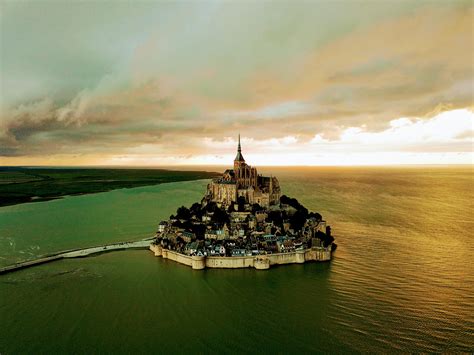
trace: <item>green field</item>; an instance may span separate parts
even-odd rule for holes
[[[109,191],[115,189],[136,187],[171,182],[185,181],[211,178],[217,175],[216,173],[201,171],[178,171],[159,169],[115,169],[93,168],[39,168],[17,167],[0,167],[0,206],[12,205],[21,203],[46,201],[59,198],[68,195],[75,195]]]

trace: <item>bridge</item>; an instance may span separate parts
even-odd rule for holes
[[[37,259],[20,262],[0,268],[0,274],[6,274],[18,270],[66,258],[70,258],[85,257],[90,255],[113,251],[135,248],[138,249],[148,249],[151,243],[154,238],[147,238],[147,239],[136,241],[121,242],[117,243],[98,246],[86,248],[63,251],[38,258]]]

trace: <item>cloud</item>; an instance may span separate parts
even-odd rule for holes
[[[473,105],[473,64],[474,38],[472,30],[473,7],[460,6],[451,8],[426,7],[412,14],[391,20],[380,22],[345,35],[306,55],[294,69],[290,79],[283,80],[278,74],[267,71],[256,73],[246,87],[252,93],[256,103],[261,102],[257,113],[264,107],[270,107],[275,102],[300,100],[305,102],[314,120],[357,118],[357,113],[365,113],[364,121],[378,129],[392,118],[408,115],[422,116],[439,104],[450,104],[452,109]]]
[[[236,133],[241,132],[248,149],[258,155],[270,150],[291,161],[309,160],[317,163],[319,158],[310,149],[324,149],[327,154],[358,150],[365,154],[382,152],[466,153],[472,136],[466,122],[472,119],[472,114],[459,108],[474,108],[473,67],[474,38],[472,31],[473,5],[469,2],[437,3],[427,2],[420,5],[402,1],[395,4],[373,4],[363,11],[350,3],[326,4],[317,3],[268,5],[210,4],[203,7],[179,4],[152,11],[153,5],[141,5],[129,15],[121,5],[116,8],[116,21],[132,31],[114,25],[113,15],[109,14],[112,41],[108,41],[95,20],[89,19],[87,29],[74,19],[63,35],[50,30],[59,20],[55,19],[48,25],[38,24],[38,32],[46,35],[40,40],[34,32],[26,34],[9,19],[29,11],[16,4],[18,12],[11,10],[2,35],[7,49],[2,55],[3,88],[10,84],[15,98],[5,95],[0,118],[0,156],[44,161],[49,154],[63,158],[89,155],[94,162],[138,161],[223,161],[234,154]],[[47,70],[41,70],[34,65],[22,74],[23,57],[38,56],[12,39],[15,32],[31,37],[31,47],[39,50],[34,40],[55,54],[39,60]],[[48,37],[67,53],[90,54],[88,60],[82,63],[65,54],[61,63],[61,52],[47,45]],[[459,127],[447,123],[460,111],[463,117]],[[14,62],[13,53],[18,53],[18,63]],[[94,35],[102,38],[94,43]],[[33,84],[36,80],[45,86]]]
[[[351,146],[353,150],[368,151],[423,151],[427,152],[439,150],[434,147],[442,147],[441,151],[451,152],[472,152],[472,142],[471,137],[473,132],[474,114],[472,111],[464,109],[443,112],[430,119],[410,118],[401,118],[390,121],[390,127],[385,130],[377,132],[372,132],[368,131],[363,127],[350,127],[344,130],[337,141],[330,141],[325,139],[320,135],[316,135],[311,141],[312,144],[320,147],[325,145],[343,147]]]

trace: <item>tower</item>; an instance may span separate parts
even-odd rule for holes
[[[241,152],[240,133],[238,136],[238,145],[237,154],[234,160],[234,172],[236,176],[238,176],[238,172],[241,166],[241,165],[245,164],[245,160]]]

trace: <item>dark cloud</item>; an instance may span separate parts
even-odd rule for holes
[[[205,138],[220,143],[240,132],[258,142],[282,143],[271,140],[297,136],[298,144],[307,144],[317,135],[324,138],[325,148],[339,143],[339,151],[351,149],[350,143],[343,142],[342,135],[351,127],[358,127],[369,133],[389,133],[392,121],[401,117],[415,117],[429,121],[440,112],[473,106],[473,88],[474,72],[472,64],[474,41],[472,30],[473,5],[444,5],[430,3],[420,9],[349,26],[350,30],[330,31],[322,35],[315,29],[312,14],[305,15],[304,6],[294,10],[272,12],[275,24],[266,20],[259,23],[259,16],[245,18],[248,28],[232,17],[229,24],[220,19],[212,26],[202,17],[204,30],[189,31],[176,27],[168,39],[159,31],[154,31],[129,53],[131,59],[111,69],[100,78],[98,74],[103,68],[104,61],[98,60],[96,64],[85,61],[83,65],[94,67],[87,71],[76,62],[78,75],[85,79],[73,78],[75,91],[68,87],[66,95],[45,89],[45,99],[28,102],[12,107],[2,108],[0,131],[0,156],[41,156],[59,154],[87,154],[124,156],[128,154],[159,154],[191,159],[202,154],[215,154],[215,146],[202,144]],[[454,141],[412,143],[396,148],[402,151],[467,152],[467,143]],[[459,140],[472,137],[471,131],[459,134]],[[229,14],[217,6],[216,11],[229,20]],[[368,148],[380,152],[384,148],[374,145]],[[22,81],[26,91],[29,81]],[[251,16],[250,10],[240,11]],[[302,27],[296,26],[300,18]],[[269,10],[264,6],[259,11]]]

